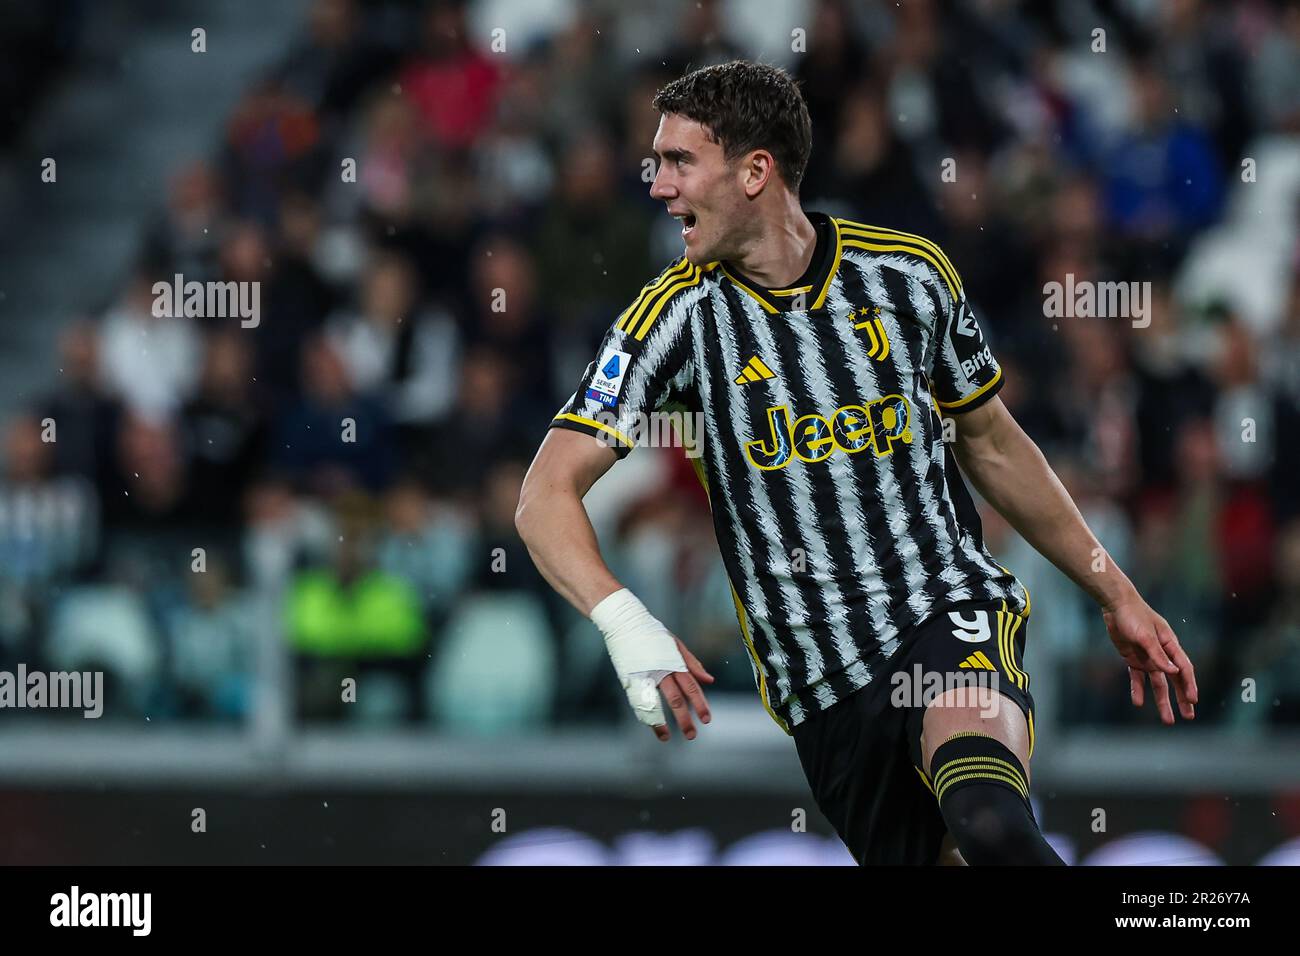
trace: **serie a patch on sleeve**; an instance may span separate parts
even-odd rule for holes
[[[609,346],[602,355],[586,393],[586,397],[599,402],[608,407],[617,405],[620,393],[631,359],[630,354]]]

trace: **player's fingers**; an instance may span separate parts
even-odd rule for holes
[[[1199,702],[1199,693],[1195,678],[1195,668],[1189,657],[1181,647],[1172,631],[1166,626],[1161,630],[1162,642],[1166,651],[1179,669],[1174,681],[1176,693],[1180,702],[1180,711],[1185,718],[1190,719],[1194,718],[1194,705]]]
[[[686,647],[677,637],[676,642],[690,673],[696,678],[711,683],[716,679],[710,674],[707,671],[700,662]]]
[[[1130,642],[1128,654],[1123,655],[1130,665],[1146,672],[1159,672],[1167,670],[1161,663],[1161,659],[1164,655],[1153,635],[1148,635]]]
[[[1150,665],[1149,670],[1153,668],[1165,673],[1174,674],[1178,672],[1178,667],[1170,658],[1162,644],[1157,626],[1150,633],[1146,634],[1137,642]]]
[[[1156,637],[1173,665],[1178,668],[1181,664],[1176,658],[1176,652],[1182,652],[1176,635],[1166,619],[1157,614],[1155,625]],[[1183,655],[1185,664],[1187,658]]]
[[[696,732],[687,705],[687,699],[677,681],[678,673],[671,673],[660,683],[660,688],[684,735],[688,740],[694,739]]]
[[[1170,701],[1169,685],[1166,675],[1160,671],[1149,672],[1153,695],[1159,715],[1163,723],[1171,726],[1174,722],[1174,717]]]
[[[1171,655],[1179,667],[1179,673],[1173,676],[1174,687],[1179,703],[1180,712],[1185,719],[1193,719],[1195,715],[1195,705],[1199,699],[1199,694],[1195,679],[1195,673],[1194,666],[1183,650],[1175,644],[1171,651]]]
[[[673,675],[677,680],[678,685],[686,696],[691,706],[706,725],[711,721],[710,710],[702,689],[690,673],[677,672]]]
[[[1193,719],[1195,715],[1195,705],[1198,693],[1191,664],[1188,662],[1180,666],[1180,672],[1172,677],[1176,697],[1181,715],[1186,719]]]
[[[1131,665],[1129,668],[1131,700],[1134,706],[1140,708],[1143,706],[1145,697],[1145,672]]]
[[[687,663],[689,672],[697,679],[709,683],[713,683],[716,679],[697,661],[688,661]]]
[[[661,724],[659,725],[654,725],[652,728],[657,738],[661,741],[666,741],[670,739],[670,733],[666,724]]]

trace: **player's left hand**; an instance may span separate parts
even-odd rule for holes
[[[1134,706],[1141,708],[1145,700],[1145,675],[1150,681],[1158,712],[1163,723],[1171,726],[1174,722],[1169,689],[1169,678],[1173,681],[1183,719],[1194,719],[1198,695],[1193,666],[1167,621],[1157,613],[1135,592],[1132,597],[1102,611],[1110,638],[1120,655],[1129,666],[1131,699]]]

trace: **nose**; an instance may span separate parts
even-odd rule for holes
[[[655,200],[669,201],[677,197],[678,193],[676,188],[671,181],[671,174],[667,172],[667,164],[661,162],[658,166],[655,177],[651,184],[650,194]]]

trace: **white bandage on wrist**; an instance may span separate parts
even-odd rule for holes
[[[686,665],[671,634],[628,589],[624,588],[609,595],[593,608],[590,617],[603,634],[607,650],[634,712],[640,721],[651,726],[664,724],[665,720],[657,687],[667,673],[688,671]]]

